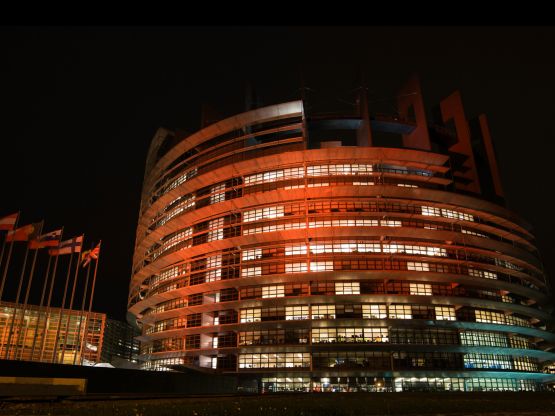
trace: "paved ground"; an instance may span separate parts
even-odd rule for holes
[[[0,400],[0,415],[20,416],[33,415],[63,416],[70,415],[95,416],[113,415],[124,416],[175,416],[179,415],[206,416],[222,415],[227,416],[248,416],[252,415],[275,416],[339,416],[380,415],[389,416],[398,415],[485,416],[536,416],[555,415],[555,393],[365,393],[317,393],[250,396],[223,396],[174,398],[102,397],[81,399],[73,398],[49,398],[37,399],[25,398]]]

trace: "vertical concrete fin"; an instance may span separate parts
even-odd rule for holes
[[[361,124],[357,131],[357,146],[372,146],[372,136],[370,118],[369,113],[367,87],[363,84],[361,88],[359,89],[359,93],[357,101],[359,113],[361,120]]]
[[[419,79],[417,75],[413,75],[400,90],[397,99],[397,105],[399,114],[404,118],[409,118],[414,117],[416,124],[415,130],[411,133],[403,136],[403,147],[415,148],[425,150],[431,150],[431,146],[428,129],[422,93]]]
[[[471,144],[471,138],[469,126],[465,115],[460,92],[457,90],[440,102],[440,108],[443,124],[453,120],[456,132],[456,142],[449,147],[449,151],[461,155],[464,159],[462,166],[455,168],[454,175],[468,182],[468,183],[455,182],[456,188],[477,193],[480,193],[480,185]]]
[[[482,137],[487,157],[491,175],[493,182],[496,195],[500,197],[504,197],[497,161],[494,149],[488,122],[487,118],[485,114],[481,114],[478,118]]]

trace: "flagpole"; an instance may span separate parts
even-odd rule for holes
[[[89,262],[87,269],[84,288],[84,292],[81,306],[79,324],[79,329],[82,335],[80,337],[79,349],[80,365],[83,365],[83,346],[86,339],[85,335],[88,329],[88,315],[85,320],[85,325],[83,329],[81,328],[82,323],[82,319],[84,314],[84,310],[88,288],[88,285],[90,273],[91,263]],[[77,355],[74,355],[74,359],[73,364],[75,365]],[[91,245],[91,252],[94,246],[95,245]]]
[[[59,255],[56,255],[56,258],[54,262],[54,266],[52,276],[47,303],[46,314],[46,318],[44,323],[44,327],[43,331],[44,335],[41,342],[41,348],[39,360],[42,362],[44,351],[45,341],[46,343],[47,331],[48,321],[50,320],[51,314],[51,302],[55,281]]]
[[[1,265],[4,257],[6,242],[7,238],[7,234],[9,231],[8,229],[6,233],[6,234],[3,240],[2,247],[0,254],[0,268],[1,270]]]
[[[51,264],[52,257],[48,252],[48,261],[47,268],[43,285],[39,307],[39,312],[36,327],[35,335],[33,341],[31,355],[31,360],[33,360],[34,356],[37,338],[40,325],[43,308],[43,304],[46,292],[46,289],[48,285],[50,268]],[[60,234],[59,241],[60,243],[62,240],[64,227],[62,226]],[[47,309],[45,312],[45,320],[47,321],[48,317],[47,313],[48,311]],[[43,331],[43,340],[46,335],[46,331]]]
[[[32,345],[31,354],[31,361],[33,361],[35,351],[36,343],[40,327],[42,314],[42,308],[44,300],[46,294],[46,290],[48,283],[51,266],[52,255],[51,257],[49,254],[48,259],[47,267],[43,284],[39,306],[35,332]]]
[[[75,293],[78,277],[79,268],[80,264],[80,254],[76,262],[75,271],[74,275],[71,295],[70,300],[69,309],[68,307],[69,313],[67,314],[66,325],[66,329],[64,338],[64,342],[62,345],[62,360],[64,356],[68,339],[69,333],[70,320],[72,315],[72,310]],[[76,351],[74,350],[74,356]]]
[[[0,285],[0,301],[2,300],[2,296],[6,279],[12,252],[15,239],[12,239],[8,252],[7,258],[4,270],[2,275],[2,279]],[[16,230],[18,225],[19,217],[19,211],[15,222],[13,230]],[[4,245],[7,239],[8,233],[6,233],[6,234],[4,242]]]
[[[66,299],[69,282],[71,268],[74,256],[75,253],[71,253],[70,258],[68,270],[66,275],[66,279],[63,297],[61,306],[58,319],[58,324],[57,328],[52,360],[53,363],[59,360],[55,357],[58,349],[58,343],[61,326],[62,317]]]
[[[22,358],[25,342],[25,338],[27,335],[29,325],[31,321],[31,316],[29,316],[29,320],[23,333],[22,327],[29,299],[30,291],[32,285],[34,272],[39,249],[37,247],[34,254],[29,276],[23,305],[22,314],[18,325],[19,329],[18,336],[17,335],[15,354],[14,356],[16,360],[19,352],[20,358]],[[23,340],[23,344],[20,351],[18,351],[20,339],[22,334],[24,335]],[[42,230],[44,225],[44,221],[42,221],[38,232],[38,236],[42,235]],[[32,243],[30,240],[28,244]]]
[[[100,256],[100,251],[97,257],[94,271],[93,276],[93,278],[91,290],[91,294],[89,300],[89,305],[88,310],[87,319],[90,319],[93,301],[95,288],[97,273]],[[100,240],[98,244],[99,250],[101,245],[102,240]],[[88,329],[88,323],[87,325],[87,331]]]
[[[17,317],[18,310],[17,308],[19,304],[19,299],[21,292],[23,281],[24,274],[29,251],[29,243],[27,246],[25,253],[23,267],[20,275],[20,279],[18,287],[17,292],[16,298],[14,306],[14,311],[10,327],[5,353],[5,359],[9,359],[9,355],[10,345],[14,324]]]

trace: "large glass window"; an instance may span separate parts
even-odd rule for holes
[[[306,367],[310,367],[310,353],[265,353],[263,354],[239,354],[238,359],[239,369],[260,368],[285,368]]]
[[[311,308],[312,319],[335,319],[336,315],[335,312],[335,305],[331,304],[325,304],[323,305],[312,305]]]
[[[498,278],[497,273],[488,271],[474,269],[472,268],[468,268],[468,275],[475,277],[485,278],[492,279],[496,279]]]
[[[257,322],[261,321],[261,309],[259,308],[251,308],[247,309],[242,309],[240,312],[240,322],[242,323],[253,322]]]
[[[493,323],[501,324],[505,324],[505,315],[501,313],[497,312],[490,311],[484,310],[475,310],[476,322]]]
[[[332,271],[334,270],[334,265],[333,261],[322,261],[318,262],[310,262],[310,270],[311,272]]]
[[[390,305],[389,308],[389,317],[392,319],[412,319],[412,309],[411,305]]]
[[[308,305],[296,305],[294,306],[286,306],[286,320],[300,320],[309,319]]]
[[[489,346],[504,347],[508,347],[507,337],[504,334],[492,332],[478,331],[464,331],[460,333],[461,345],[481,346]]]
[[[362,304],[362,309],[363,319],[387,319],[387,308],[385,304]]]
[[[407,262],[407,270],[418,271],[430,271],[430,268],[429,263],[421,262]]]
[[[335,282],[335,291],[336,295],[341,295],[360,294],[360,283],[358,282]]]
[[[455,321],[456,319],[456,315],[455,308],[451,306],[436,306],[435,308],[435,312],[436,320],[448,320]]]
[[[225,187],[226,189],[225,183],[221,183],[221,184],[211,187],[210,192],[211,192],[210,199],[210,204],[221,202],[225,200]]]
[[[302,255],[307,253],[307,248],[305,244],[298,244],[294,245],[286,245],[285,248],[285,255],[287,256],[298,255]]]
[[[259,259],[262,258],[262,249],[258,248],[254,249],[244,250],[242,252],[242,261],[246,261]]]
[[[246,277],[259,276],[262,274],[262,267],[246,267],[242,268],[241,273],[242,277]]]
[[[208,227],[210,231],[208,233],[207,240],[208,242],[223,239],[224,235],[224,229],[223,231],[224,222],[224,218],[222,217],[209,221]]]
[[[432,286],[431,284],[411,283],[410,284],[410,295],[425,295],[430,296],[433,294],[432,291]]]
[[[285,289],[284,285],[272,285],[270,286],[266,286],[262,287],[262,298],[267,298],[284,297],[285,295]]]
[[[248,222],[260,220],[265,219],[270,219],[282,217],[284,216],[284,206],[271,206],[273,207],[268,207],[250,210],[243,212],[243,222]]]

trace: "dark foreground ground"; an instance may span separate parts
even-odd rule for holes
[[[449,415],[528,416],[555,415],[555,393],[447,393],[338,393],[284,394],[240,396],[180,397],[151,398],[141,397],[109,396],[80,398],[75,397],[34,399],[30,398],[10,398],[0,399],[0,415],[47,415],[51,416],[64,415],[102,416],[106,415],[131,416],[159,416],[172,415],[210,416],[214,415],[237,416],[261,415],[266,416],[302,416],[409,415]]]

